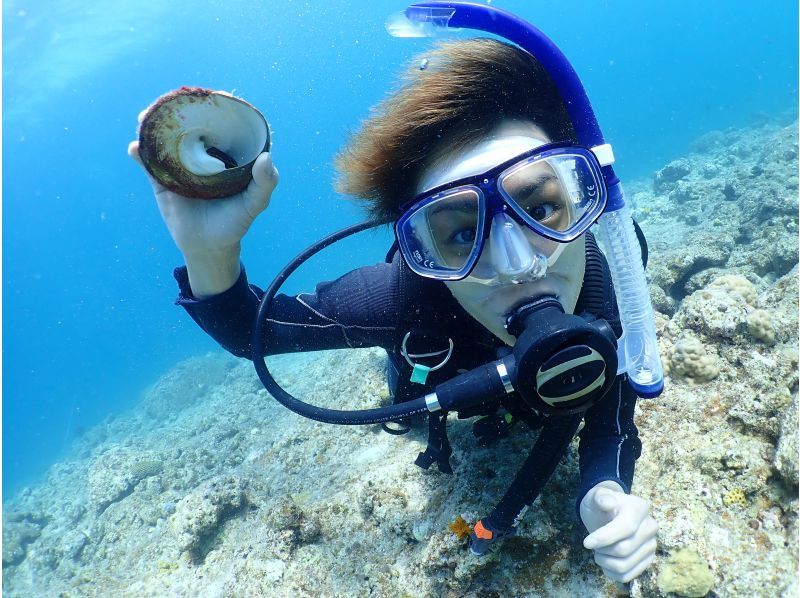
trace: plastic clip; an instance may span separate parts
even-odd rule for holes
[[[434,366],[430,367],[414,362],[413,359],[431,357],[441,354],[444,351],[420,354],[410,354],[407,350],[407,342],[411,335],[411,331],[406,333],[402,342],[401,353],[406,360],[412,367],[411,382],[419,384],[425,384],[429,373],[437,370],[443,367],[449,360],[453,351],[454,344],[451,338],[448,338],[449,343],[449,347],[447,354],[441,362]]]

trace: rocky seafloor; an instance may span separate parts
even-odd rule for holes
[[[584,532],[573,514],[578,481],[575,443],[514,536],[497,552],[482,559],[472,556],[449,526],[459,515],[470,523],[490,511],[534,442],[531,432],[520,428],[492,447],[478,447],[469,421],[450,420],[454,476],[419,469],[412,462],[427,440],[423,429],[398,438],[376,427],[335,427],[304,420],[280,407],[261,387],[250,364],[219,353],[181,362],[149,388],[134,409],[91,429],[76,441],[69,456],[53,466],[41,484],[23,490],[3,504],[3,594],[10,596],[607,596],[623,590],[606,580],[581,542]],[[662,397],[638,402],[637,421],[644,448],[637,465],[634,492],[650,501],[660,526],[657,562],[627,589],[634,596],[798,596],[798,170],[797,123],[709,133],[690,152],[627,190],[650,247],[649,279],[667,380]],[[385,403],[384,357],[379,349],[272,357],[270,363],[288,390],[313,402],[366,407]]]

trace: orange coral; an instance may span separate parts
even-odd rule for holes
[[[472,529],[468,523],[459,515],[452,523],[450,523],[448,527],[451,532],[455,534],[460,541],[462,541],[468,537],[472,533]]]

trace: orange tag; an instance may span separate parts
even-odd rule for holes
[[[493,537],[493,533],[484,527],[482,521],[479,520],[474,527],[474,531],[476,535],[479,539],[487,540],[491,540]]]

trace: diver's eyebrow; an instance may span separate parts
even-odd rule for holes
[[[528,190],[542,185],[550,180],[557,179],[557,177],[552,173],[544,172],[535,175],[529,178],[523,178],[521,176],[519,181],[515,181],[510,185],[518,190]]]
[[[529,177],[520,177],[518,182],[520,187],[531,187],[535,185],[539,185],[553,179],[558,178],[551,172],[541,172]]]
[[[435,215],[444,212],[460,212],[472,214],[476,212],[477,208],[477,202],[473,200],[469,200],[463,199],[464,200],[452,201],[450,202],[446,201],[440,202],[431,209],[431,215]]]

